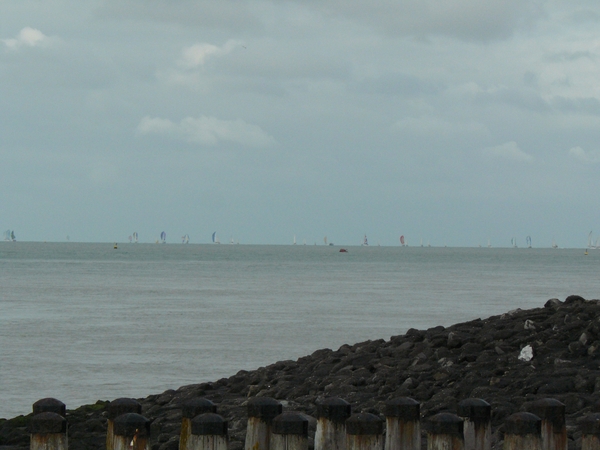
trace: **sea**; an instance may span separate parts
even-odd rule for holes
[[[80,243],[0,242],[0,417],[8,418],[30,413],[32,403],[44,397],[57,397],[70,409],[86,404],[123,397],[140,398],[190,384],[212,381],[283,360],[294,360],[318,350],[403,334],[410,328],[424,329],[502,314],[510,310],[542,307],[548,299],[577,294],[589,299],[600,297],[600,250],[564,249],[348,246],[342,253],[339,246],[313,245],[143,244]]]

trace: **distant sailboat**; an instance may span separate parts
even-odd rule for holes
[[[402,246],[405,246],[405,240],[404,235],[401,235],[400,238],[400,242]]]
[[[593,248],[593,237],[592,235],[593,231],[589,231],[591,232],[588,235],[588,242],[587,247],[589,248]]]
[[[138,234],[137,232],[133,232],[132,238],[134,243],[138,243]]]
[[[325,236],[324,239],[324,244],[327,245],[328,245],[327,238],[327,236]]]
[[[184,234],[186,235],[182,236],[182,243],[187,244],[189,244],[189,236],[188,234]]]
[[[368,242],[366,234],[365,233],[362,244],[363,246],[367,246],[369,245]]]
[[[234,244],[234,239],[232,236],[230,239],[230,244]]]
[[[554,237],[552,241],[552,245],[551,247],[555,249],[559,248],[558,247],[558,246],[555,242]]]
[[[526,241],[528,248],[532,248],[532,241],[531,236],[528,235],[526,238]]]
[[[296,239],[296,235],[294,235],[293,238],[293,245],[296,245],[297,244]]]
[[[160,240],[162,244],[166,243],[166,234],[163,230],[160,235]]]
[[[492,248],[491,247],[490,239],[488,237],[487,246],[488,248]]]
[[[14,230],[6,230],[4,233],[4,240],[7,241],[16,241],[16,236],[15,238]]]
[[[511,245],[513,248],[517,248],[516,238],[514,237],[512,238],[511,239]]]
[[[217,235],[216,236],[216,232],[215,231],[212,235],[212,242],[216,244],[220,244],[220,241]]]

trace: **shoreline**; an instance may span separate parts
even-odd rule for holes
[[[525,409],[533,400],[553,397],[566,405],[568,440],[574,444],[580,437],[574,425],[576,420],[593,410],[600,396],[600,302],[571,295],[563,302],[552,298],[543,307],[526,310],[519,309],[484,319],[477,319],[447,327],[439,326],[424,330],[409,329],[404,335],[341,346],[338,350],[322,349],[295,360],[281,361],[250,371],[240,371],[232,376],[211,382],[190,385],[137,399],[142,405],[142,414],[152,421],[152,450],[174,450],[178,448],[182,403],[193,398],[204,397],[217,404],[217,412],[229,421],[230,450],[242,450],[245,437],[247,399],[253,397],[272,397],[282,402],[285,410],[297,410],[315,418],[317,402],[327,397],[339,397],[350,403],[354,412],[383,413],[385,401],[399,397],[410,397],[421,403],[421,417],[426,418],[443,411],[456,412],[457,403],[468,398],[480,398],[491,404],[494,448],[498,448],[502,438],[503,420],[511,414]],[[106,430],[106,400],[67,411],[70,449],[103,449]],[[29,437],[26,427],[31,415],[0,420],[0,450],[19,450],[29,448]],[[533,356],[530,361],[519,359],[523,348],[531,345]],[[314,420],[310,429],[314,436]]]

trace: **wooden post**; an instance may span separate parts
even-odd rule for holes
[[[555,399],[546,398],[533,402],[530,408],[530,412],[536,415],[542,420],[541,425],[542,446],[543,450],[568,450],[568,442],[565,419],[565,412],[566,408],[564,404]]]
[[[68,450],[67,427],[67,422],[65,418],[54,412],[42,412],[33,416],[29,424],[30,438],[30,450]]]
[[[465,450],[491,450],[491,406],[485,401],[481,399],[472,398],[461,401],[458,405],[458,414],[464,421],[464,431],[463,431]]]
[[[228,446],[228,423],[219,415],[213,412],[209,412],[198,415],[191,420],[190,425],[190,429],[191,433],[187,442],[187,450],[227,450]]]
[[[33,415],[45,412],[52,412],[58,414],[63,417],[67,416],[66,415],[66,405],[62,402],[54,398],[45,398],[37,401],[32,405]]]
[[[308,450],[308,420],[305,415],[297,412],[286,412],[276,416],[273,420],[270,447],[271,450]]]
[[[579,426],[582,433],[581,450],[600,450],[600,413],[595,413],[587,416],[579,422]]]
[[[315,450],[346,450],[346,431],[345,422],[351,415],[351,405],[342,399],[338,398],[328,398],[317,404],[317,423],[315,435]]]
[[[217,409],[215,404],[209,400],[204,398],[194,398],[184,403],[182,407],[182,421],[179,445],[179,450],[189,450],[187,444],[191,434],[191,423],[192,419],[199,415],[207,413],[216,413]]]
[[[503,450],[542,450],[541,425],[541,419],[537,416],[533,414],[525,412],[520,412],[512,415],[507,418],[505,424],[505,428]]]
[[[459,417],[450,413],[439,413],[429,419],[429,426],[427,442],[427,450],[464,450],[464,439],[463,435],[464,421]]]
[[[130,398],[119,398],[110,402],[107,409],[107,425],[106,446],[106,450],[114,450],[114,420],[119,416],[128,413],[132,413],[141,414],[141,404],[135,400]]]
[[[249,400],[247,405],[248,411],[248,419],[245,446],[245,450],[269,450],[271,429],[271,424],[273,419],[282,412],[282,407],[281,403],[271,398],[265,397],[254,397]]]
[[[384,421],[376,415],[368,413],[356,413],[346,420],[346,445],[347,450],[382,450],[384,442],[383,435]]]
[[[411,398],[405,397],[387,401],[385,406],[386,426],[386,431],[385,450],[421,450],[420,414],[420,403]]]
[[[150,450],[150,445],[149,441],[150,433],[150,421],[144,417],[136,413],[127,413],[117,417],[114,421],[114,450]]]

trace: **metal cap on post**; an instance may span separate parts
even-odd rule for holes
[[[228,422],[221,416],[212,412],[207,412],[194,417],[191,421],[191,434],[188,440],[188,450],[227,450],[228,444]]]
[[[463,434],[464,424],[462,419],[455,414],[447,413],[440,413],[429,418],[428,425],[428,429],[427,450],[437,450],[448,449],[459,450],[464,449],[464,439]]]
[[[317,403],[317,423],[315,435],[315,450],[346,450],[346,433],[345,422],[351,415],[351,405],[344,400],[336,397],[329,397]]]
[[[36,415],[45,412],[52,412],[60,415],[65,418],[66,414],[66,405],[61,401],[54,398],[46,398],[36,401],[32,406],[33,414]]]
[[[471,398],[459,402],[458,407],[458,416],[464,419],[464,431],[463,431],[465,450],[491,450],[491,405],[482,399]]]
[[[265,397],[256,397],[249,400],[247,404],[248,420],[245,447],[246,450],[269,450],[271,429],[271,423],[274,418],[281,413],[283,408],[280,402],[271,398]]]
[[[382,419],[374,414],[366,413],[356,413],[346,420],[347,450],[380,450],[383,446],[383,435],[384,423]]]
[[[113,427],[114,435],[114,450],[144,450],[149,449],[150,425],[150,421],[139,414],[135,413],[126,413],[115,418]]]
[[[421,446],[420,417],[420,403],[413,399],[408,397],[401,397],[386,402],[385,406],[386,426],[386,433],[385,450],[420,450]]]
[[[42,412],[33,416],[29,423],[29,431],[31,435],[30,442],[30,450],[67,450],[68,446],[67,437],[67,422],[65,418],[59,414],[54,412]]]
[[[182,408],[182,421],[179,444],[179,450],[188,450],[188,441],[192,433],[191,430],[191,423],[192,419],[199,415],[207,413],[216,413],[217,409],[216,405],[210,400],[203,398],[194,398],[183,403]]]
[[[106,447],[107,450],[114,450],[114,420],[118,417],[124,414],[131,413],[141,414],[142,407],[140,403],[134,399],[130,398],[119,398],[110,402],[107,408],[107,424]]]
[[[536,415],[542,420],[541,427],[542,444],[544,450],[567,450],[568,446],[568,442],[565,418],[566,406],[558,400],[547,398],[533,402],[529,408],[530,412]]]
[[[273,418],[272,425],[272,430],[270,446],[271,450],[308,450],[308,420],[306,416],[298,412],[285,412]]]
[[[579,423],[579,427],[582,434],[581,443],[581,450],[600,450],[600,413],[594,413],[583,418]]]
[[[519,412],[508,417],[505,422],[505,428],[503,450],[542,450],[541,427],[541,419],[537,416],[533,414],[525,412]]]

